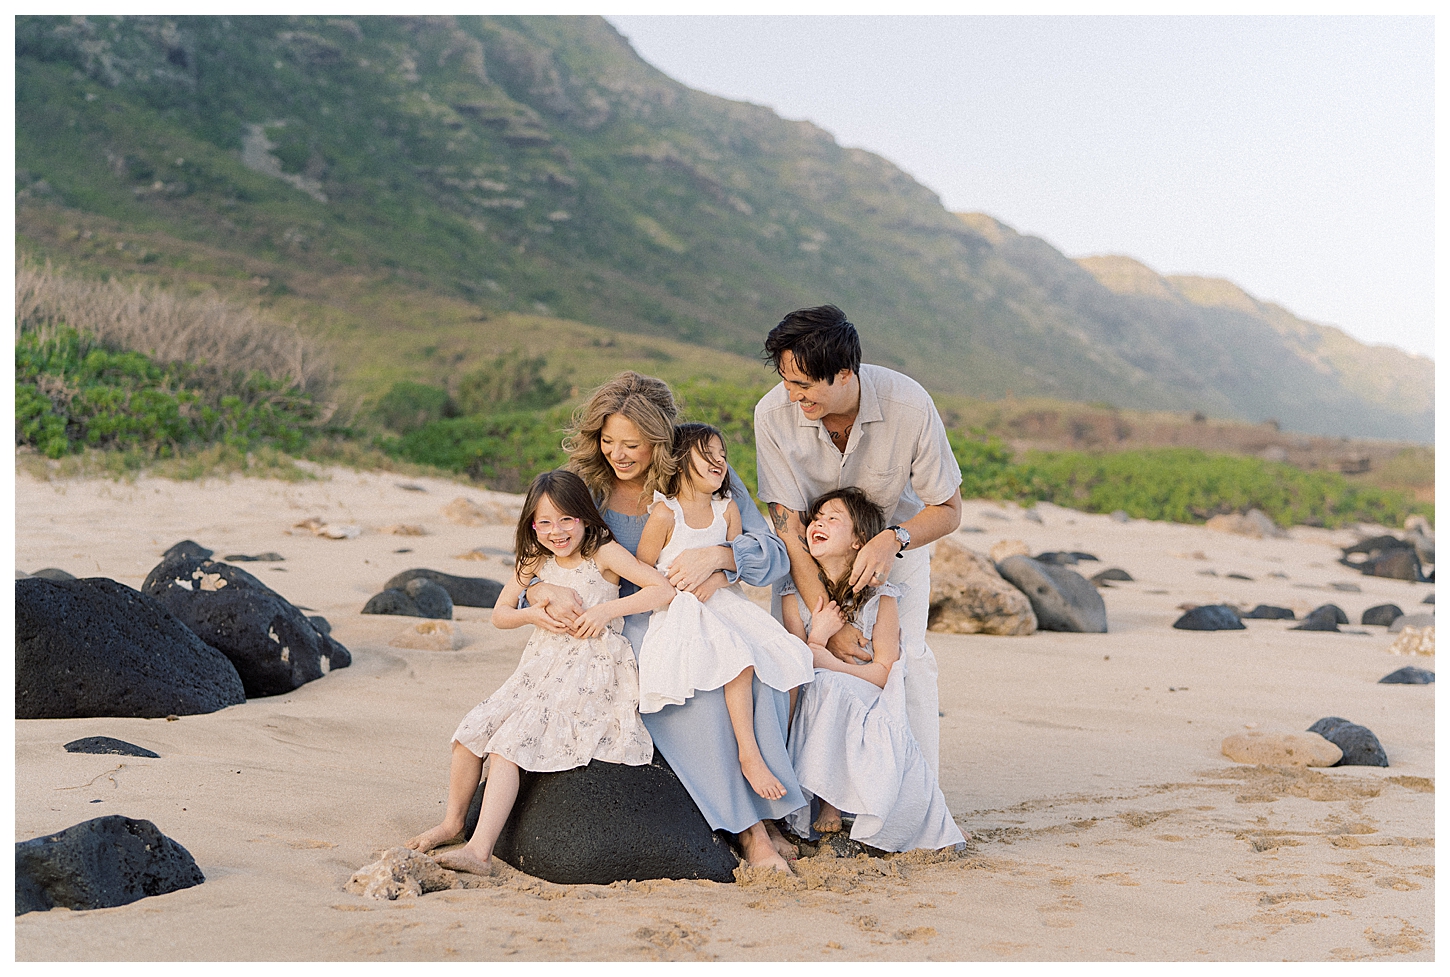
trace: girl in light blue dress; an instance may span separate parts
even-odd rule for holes
[[[820,811],[813,824],[808,806],[792,814],[787,823],[800,836],[842,830],[842,811],[855,812],[850,838],[883,851],[936,849],[965,843],[963,835],[952,818],[932,767],[925,760],[908,721],[904,681],[908,662],[902,657],[897,602],[902,593],[890,582],[854,595],[849,583],[856,552],[885,528],[884,514],[860,489],[846,488],[821,495],[809,508],[807,546],[828,580],[829,604],[823,596],[811,613],[788,582],[782,590],[782,612],[787,629],[810,643],[816,668],[815,680],[802,688],[789,742],[792,764],[805,794],[818,798]],[[844,664],[829,652],[824,643],[849,620],[870,643],[871,661]]]

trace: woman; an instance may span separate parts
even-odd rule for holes
[[[787,791],[774,802],[758,796],[741,773],[737,746],[721,688],[696,694],[685,702],[642,717],[659,751],[683,783],[711,827],[737,833],[747,863],[790,871],[783,857],[791,848],[771,822],[807,804],[791,768],[786,743],[789,714],[789,697],[756,681],[754,685],[755,732],[762,754]],[[655,491],[662,488],[673,469],[670,450],[678,408],[666,383],[628,370],[598,388],[574,416],[574,432],[565,442],[571,466],[590,488],[615,539],[633,554],[637,549]],[[742,531],[729,545],[688,550],[677,557],[665,573],[672,584],[705,600],[719,588],[741,579],[755,586],[766,586],[790,572],[787,550],[760,515],[738,475],[730,469],[731,496],[741,501]],[[527,597],[532,604],[544,603],[550,615],[568,624],[579,611],[578,597],[569,590],[538,582],[530,586]],[[626,617],[624,633],[637,653],[650,615]]]

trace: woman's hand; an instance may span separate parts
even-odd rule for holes
[[[563,626],[561,630],[549,628],[559,634],[572,628],[584,608],[581,597],[574,589],[541,581],[530,586],[526,592],[531,607],[536,606],[546,611],[549,618]]]
[[[697,598],[700,602],[704,603],[719,590],[729,586],[723,572],[716,571],[711,574],[698,586],[687,591]]]
[[[613,615],[607,607],[608,602],[590,608],[579,614],[570,632],[580,638],[593,638],[602,636],[607,629],[608,622],[618,615]]]
[[[548,598],[541,598],[540,604],[530,604],[524,611],[526,623],[531,623],[538,627],[556,634],[566,634],[570,632],[570,627],[552,617],[548,612]]]
[[[708,546],[689,549],[682,552],[675,557],[665,572],[667,579],[679,591],[690,592],[704,600],[697,591],[715,572],[723,569],[724,557],[731,553],[727,546]]]

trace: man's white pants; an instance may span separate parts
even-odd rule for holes
[[[918,549],[909,550],[893,563],[897,564],[888,577],[889,581],[903,588],[903,595],[898,602],[901,631],[901,655],[907,666],[904,685],[909,723],[924,757],[934,773],[939,775],[939,749],[940,745],[938,679],[938,666],[933,651],[925,644],[930,598],[930,554],[933,547],[929,545]]]

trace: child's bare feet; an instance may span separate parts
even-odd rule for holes
[[[407,841],[404,846],[422,852],[426,852],[461,837],[463,833],[462,826],[455,828],[445,824],[441,824]]]
[[[840,832],[843,828],[840,811],[833,806],[823,801],[821,805],[820,813],[812,825],[813,830],[821,834]]]
[[[776,849],[767,833],[757,825],[738,835],[747,867],[768,867],[787,874],[792,874],[789,865]]]
[[[786,789],[770,770],[760,755],[756,753],[754,757],[740,756],[741,769],[747,780],[758,795],[768,800],[777,800],[785,795]]]
[[[788,861],[798,859],[799,855],[798,847],[787,840],[773,821],[764,821],[765,828],[773,846],[781,857]]]
[[[486,877],[490,875],[492,869],[491,858],[480,860],[466,846],[442,853],[433,859],[440,865],[453,871],[463,872]]]

